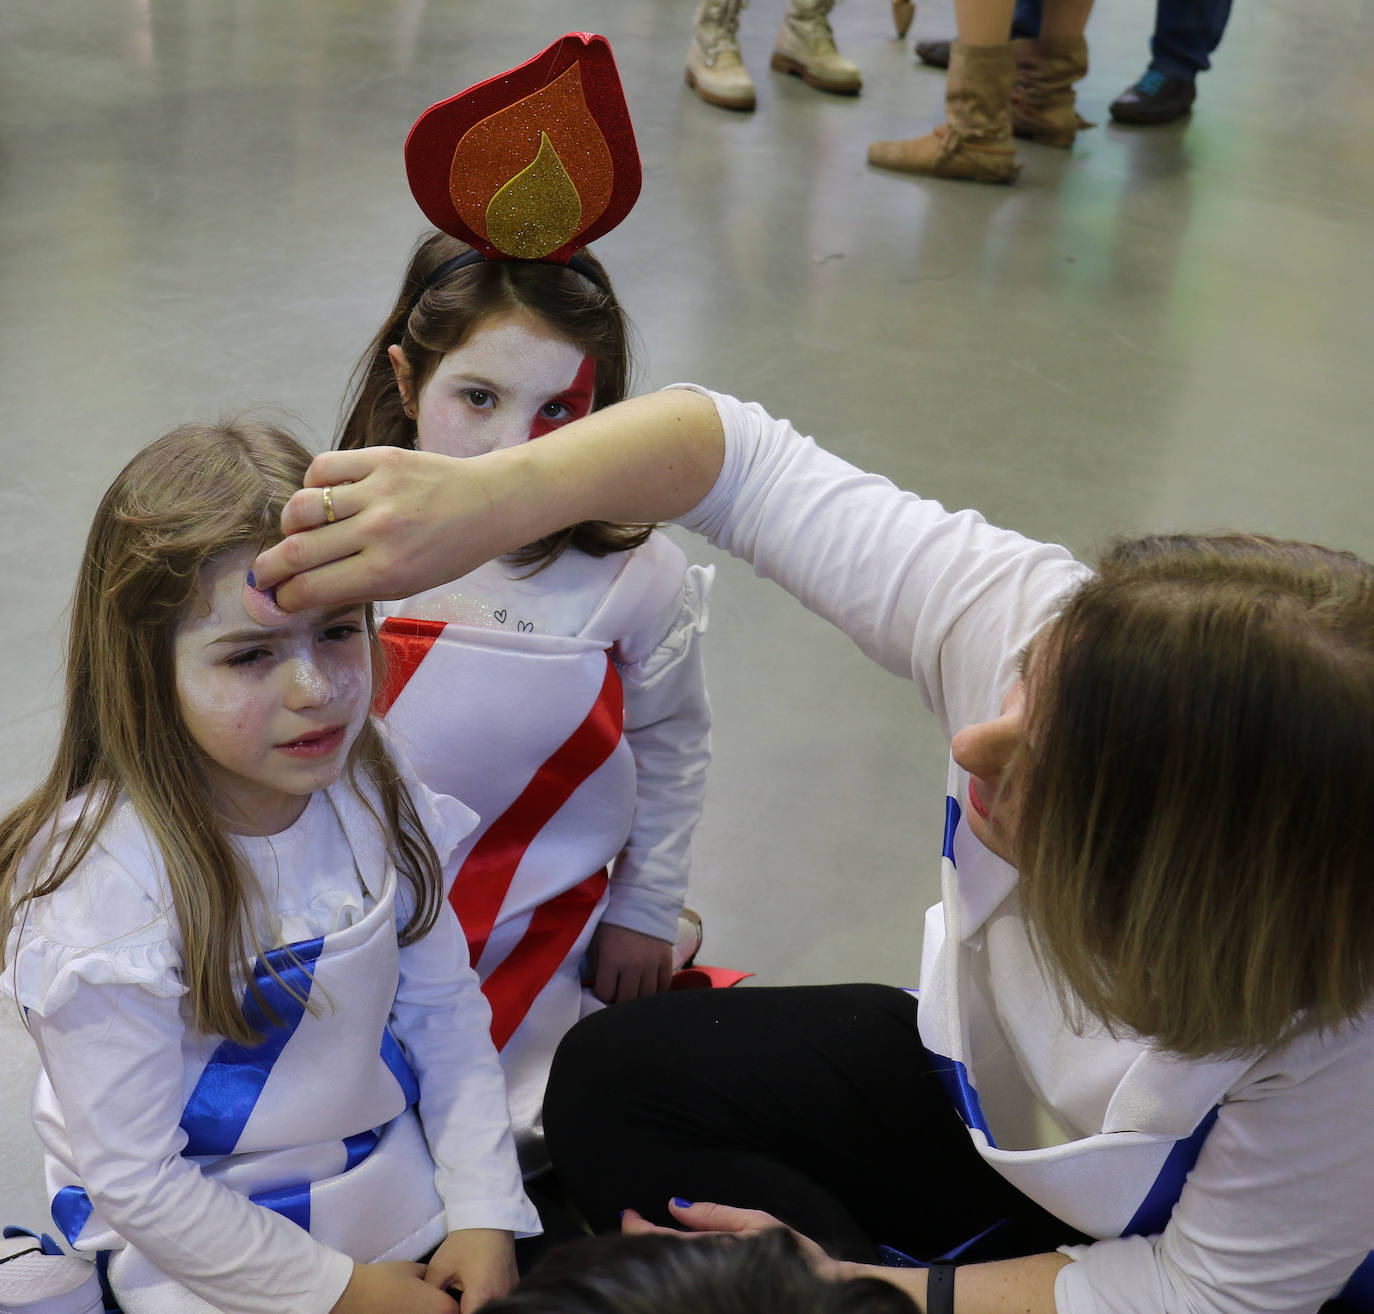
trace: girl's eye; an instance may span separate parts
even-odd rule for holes
[[[344,622],[330,627],[323,632],[322,637],[324,641],[334,643],[345,642],[362,632],[362,626],[355,622]]]
[[[488,390],[474,388],[465,390],[463,395],[470,405],[477,409],[491,409],[495,403],[495,398]]]
[[[554,400],[545,403],[541,408],[540,413],[543,418],[556,421],[570,418],[572,414],[571,408],[564,401]]]
[[[236,653],[226,659],[226,665],[233,667],[241,667],[253,665],[266,658],[270,657],[270,651],[264,648],[256,648]]]

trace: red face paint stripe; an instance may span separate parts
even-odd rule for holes
[[[553,399],[567,406],[570,412],[567,417],[557,420],[550,420],[537,413],[532,422],[529,435],[531,439],[543,436],[590,413],[595,389],[595,360],[590,356],[585,356],[569,388]]]
[[[524,935],[505,958],[489,975],[481,986],[492,1008],[491,1037],[498,1051],[503,1048],[578,939],[598,905],[609,881],[605,868],[535,909]]]
[[[402,618],[389,618],[384,620],[379,632],[386,660],[385,676],[375,695],[373,709],[375,715],[386,715],[444,628],[444,622]]]
[[[623,725],[623,693],[620,679],[608,654],[603,685],[584,721],[538,770],[517,799],[487,828],[458,872],[449,897],[469,941],[471,962],[477,965],[525,850],[581,783],[606,761],[620,739]]]

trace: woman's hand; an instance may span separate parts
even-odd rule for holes
[[[669,1202],[669,1211],[687,1231],[689,1240],[692,1234],[730,1234],[742,1237],[754,1236],[769,1230],[786,1227],[778,1219],[763,1211],[705,1202],[691,1203],[674,1199]],[[801,1251],[817,1274],[829,1278],[849,1277],[852,1266],[833,1259],[813,1240],[793,1231]],[[652,1224],[631,1208],[622,1214],[622,1232],[629,1235],[656,1234],[683,1236],[682,1232]]]
[[[461,1288],[461,1314],[473,1314],[489,1301],[507,1294],[518,1280],[512,1233],[506,1230],[475,1228],[452,1231],[431,1257],[424,1276],[425,1282],[441,1290]]]
[[[382,447],[323,453],[310,464],[305,488],[291,498],[281,518],[285,541],[259,555],[253,569],[257,588],[276,591],[276,601],[287,611],[411,595],[462,576],[488,560],[584,519],[646,524],[673,518],[694,507],[711,488],[723,464],[724,438],[713,402],[697,393],[671,390],[623,402],[574,422],[536,441],[466,459]]]
[[[329,1314],[459,1314],[459,1304],[442,1290],[426,1283],[424,1264],[390,1261],[367,1264],[354,1263],[352,1276],[342,1295],[332,1308]]]
[[[598,925],[591,942],[590,957],[593,974],[592,986],[595,996],[604,1003],[619,1003],[664,991],[668,988],[672,974],[672,943],[628,928],[602,922]]]
[[[487,560],[526,541],[511,508],[502,506],[498,486],[501,462],[493,474],[485,457],[464,461],[431,453],[377,447],[320,454],[308,469],[305,487],[292,496],[281,517],[285,540],[259,556],[253,567],[256,587],[277,590],[277,602],[289,610],[408,595],[461,576]],[[327,510],[323,490],[330,494]]]

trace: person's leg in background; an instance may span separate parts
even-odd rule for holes
[[[1094,126],[1078,115],[1074,87],[1088,73],[1088,48],[1083,34],[1094,0],[1046,0],[1037,35],[1013,39],[1017,72],[1012,92],[1012,132],[1017,136],[1062,149],[1072,148],[1078,130]]]
[[[1013,39],[1038,37],[1040,32],[1042,0],[1016,0],[1010,33]],[[915,42],[915,52],[921,62],[934,67],[948,68],[952,38],[943,38]]]
[[[1119,122],[1150,126],[1172,122],[1187,113],[1196,99],[1195,76],[1210,67],[1210,56],[1220,44],[1230,12],[1231,0],[1157,0],[1156,25],[1151,44],[1151,62],[1145,74],[1110,105],[1110,113]]]
[[[920,137],[872,142],[867,153],[870,164],[907,173],[990,182],[1010,183],[1018,175],[1011,132],[1011,93],[1016,74],[1015,55],[1009,38],[1014,0],[954,0],[959,37],[951,48],[945,100],[946,122]]]

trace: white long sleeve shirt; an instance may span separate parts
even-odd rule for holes
[[[315,794],[299,820],[280,835],[238,841],[263,890],[262,943],[294,945],[314,1011],[278,1001],[294,1026],[254,1082],[253,1065],[219,1037],[198,1035],[187,1025],[179,934],[159,856],[129,804],[120,802],[87,857],[58,891],[35,903],[10,934],[4,990],[22,1004],[43,1064],[33,1103],[56,1218],[78,1250],[111,1250],[110,1279],[127,1314],[276,1314],[283,1309],[324,1314],[343,1293],[355,1260],[414,1259],[455,1228],[488,1227],[538,1232],[538,1220],[520,1185],[500,1068],[488,1035],[489,1011],[466,962],[462,932],[446,904],[433,931],[402,949],[395,933],[407,917],[375,820],[346,785]],[[440,853],[447,852],[474,824],[471,812],[412,783],[411,792]]]
[[[1138,1040],[1112,1038],[1100,1029],[1075,1036],[1034,961],[1016,897],[1017,874],[956,822],[967,803],[967,776],[950,762],[951,836],[943,862],[943,903],[930,911],[923,957],[920,1026],[927,1049],[949,1059],[961,1108],[978,1152],[1019,1189],[1100,1241],[1065,1251],[1075,1260],[1058,1275],[1055,1298],[1061,1314],[1228,1314],[1313,1311],[1340,1289],[1374,1244],[1374,1144],[1374,1018],[1330,1036],[1307,1035],[1271,1053],[1236,1061],[1185,1062]],[[752,565],[845,632],[883,668],[910,680],[947,734],[997,715],[1021,650],[1088,572],[1064,550],[996,529],[971,510],[953,513],[848,465],[755,406],[712,393],[727,436],[724,468],[713,490],[681,522]]]

